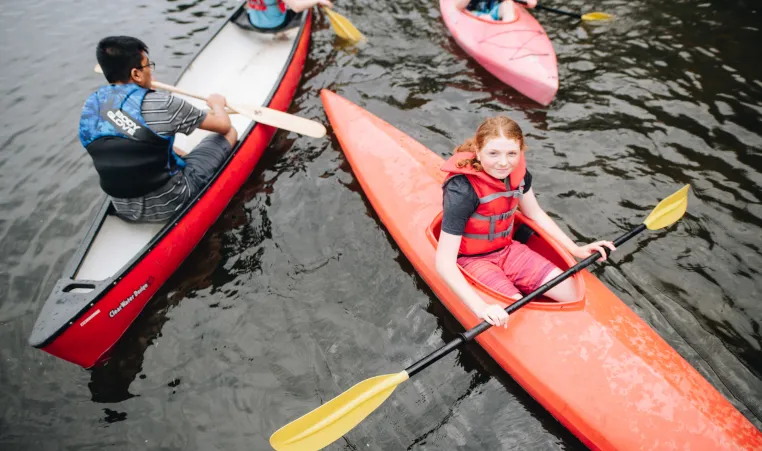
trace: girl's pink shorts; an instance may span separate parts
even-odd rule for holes
[[[537,289],[548,275],[556,266],[545,258],[520,242],[514,241],[503,249],[483,256],[462,256],[457,259],[457,263],[474,278],[492,289],[507,296],[511,296],[522,293],[527,294]]]

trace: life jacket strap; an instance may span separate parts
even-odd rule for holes
[[[518,205],[507,212],[498,215],[486,216],[476,213],[471,214],[471,218],[484,221],[489,221],[493,223],[499,220],[504,220],[509,218],[518,210]]]
[[[524,193],[523,189],[525,184],[523,180],[522,180],[518,188],[515,190],[508,191],[495,193],[479,198],[479,203],[482,204],[488,203],[502,197],[512,198],[514,197],[518,198],[522,198]]]
[[[489,234],[476,234],[464,233],[463,237],[476,240],[482,240],[493,241],[499,238],[505,238],[510,236],[514,223],[515,222],[511,221],[510,225],[505,231],[497,233],[496,234],[494,230],[495,226],[493,220],[490,223],[490,230]]]

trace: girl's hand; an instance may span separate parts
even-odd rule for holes
[[[492,304],[486,304],[484,308],[477,312],[477,316],[490,324],[494,326],[502,326],[507,329],[507,324],[509,316],[501,306]]]
[[[579,246],[571,252],[573,256],[579,259],[584,259],[598,252],[603,256],[596,261],[601,262],[606,261],[607,256],[603,247],[610,249],[611,252],[615,251],[616,249],[612,241],[601,240],[583,246]]]
[[[526,7],[531,9],[536,7],[538,2],[536,1],[538,0],[526,0]]]

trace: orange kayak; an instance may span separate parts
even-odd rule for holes
[[[578,287],[579,299],[569,303],[556,303],[543,298],[512,314],[508,329],[492,328],[476,338],[480,345],[530,394],[591,449],[620,450],[762,450],[762,434],[685,360],[592,274],[584,269],[573,278]],[[434,262],[442,209],[443,159],[394,127],[336,94],[323,90],[321,96],[328,118],[357,178],[378,215],[402,251],[445,306],[467,330],[481,323],[437,275]],[[526,244],[565,270],[576,263],[566,251],[528,218],[519,215],[519,221],[530,232]],[[466,276],[485,301],[506,306],[513,301]]]

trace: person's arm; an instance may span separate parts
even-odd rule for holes
[[[297,13],[302,11],[307,10],[315,6],[319,5],[330,8],[334,7],[329,0],[283,0],[287,7]]]
[[[604,240],[594,242],[583,246],[579,246],[565,234],[540,206],[535,196],[533,189],[531,188],[520,198],[519,205],[520,211],[535,222],[553,238],[575,257],[583,259],[591,255],[596,252],[600,252],[603,257],[597,261],[602,261],[606,260],[606,254],[604,251],[604,246],[609,248],[612,252],[616,250],[612,242]]]
[[[216,94],[211,94],[207,99],[207,104],[210,108],[210,110],[199,126],[201,129],[224,135],[227,134],[232,126],[229,115],[225,111],[226,100],[222,95]]]
[[[479,205],[478,196],[465,176],[456,176],[446,182],[443,188],[443,211],[442,230],[440,234],[435,260],[437,272],[448,285],[478,317],[485,320],[494,325],[505,325],[508,316],[500,306],[486,303],[472,287],[466,279],[457,264],[458,253],[467,222]]]
[[[456,263],[462,236],[454,235],[441,231],[436,252],[436,269],[438,274],[455,293],[474,313],[478,317],[493,325],[507,327],[508,315],[500,305],[486,303],[472,287],[461,272]],[[516,295],[516,299],[521,297]]]

